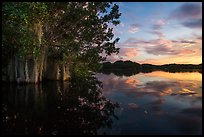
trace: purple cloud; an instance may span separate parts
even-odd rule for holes
[[[158,30],[162,28],[162,26],[160,25],[153,25],[152,29],[153,27],[153,30]]]
[[[182,49],[182,47],[190,47],[194,45],[199,43],[198,41],[194,40],[193,41],[184,39],[176,40],[170,40],[162,38],[150,40],[143,40],[135,38],[131,37],[133,38],[130,38],[126,41],[117,45],[117,46],[121,48],[126,47],[132,47],[137,49],[137,51],[144,51],[148,53],[148,54],[157,55],[179,55],[190,54],[194,54],[195,52],[192,48],[190,49]],[[124,54],[122,50],[122,55]],[[130,50],[132,50],[131,48]],[[200,39],[200,36],[199,37]],[[176,48],[177,47],[179,48]]]
[[[161,27],[165,24],[164,20],[160,19],[156,21],[156,22],[152,27],[153,30],[159,30],[163,28]]]
[[[202,28],[202,19],[198,19],[194,20],[188,21],[182,23],[182,25],[183,25],[190,28]]]
[[[185,3],[175,10],[170,14],[170,18],[177,19],[197,19],[202,17],[202,6],[200,4],[194,3]]]
[[[145,49],[147,53],[155,55],[175,55],[179,53],[178,51],[174,50],[169,47],[165,45],[155,45],[157,46],[152,46]]]
[[[178,41],[180,40],[173,40],[171,41],[175,43],[188,44],[196,44],[196,42],[195,41],[183,40]]]
[[[138,32],[141,26],[140,24],[131,24],[129,29],[128,32],[130,33],[134,33]]]
[[[163,32],[161,32],[161,30],[163,26],[164,24],[165,26],[165,21],[161,19],[157,20],[156,21],[152,27],[152,31],[148,31],[151,33],[156,35],[160,38],[163,38],[165,36]]]
[[[149,31],[150,33],[155,34],[160,38],[164,37],[165,36],[163,32],[155,30],[151,31]]]

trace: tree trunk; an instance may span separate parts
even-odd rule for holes
[[[61,69],[60,73],[61,72],[60,76],[62,81],[69,80],[70,76],[69,72],[69,68],[68,64],[62,64],[60,68]]]
[[[60,77],[59,70],[60,72],[59,65],[57,62],[58,61],[52,58],[48,58],[47,60],[46,75],[46,79],[51,80],[60,80]]]
[[[62,64],[58,63],[56,59],[48,58],[50,59],[46,60],[44,54],[40,59],[36,59],[32,58],[24,60],[19,59],[17,56],[12,57],[9,62],[8,65],[8,76],[9,82],[26,83],[38,83],[42,81],[43,79],[54,80],[63,80],[61,81],[69,80],[70,76],[69,69],[69,65],[67,64]]]
[[[46,45],[43,47],[41,47],[41,41],[43,33],[42,30],[42,23],[39,21],[37,21],[34,25],[34,31],[37,37],[37,42],[36,40],[34,44],[38,44],[37,46],[42,48],[41,51],[41,55],[38,59],[32,58],[28,58],[24,60],[22,60],[16,55],[11,58],[8,64],[8,71],[7,73],[9,82],[26,83],[38,83],[42,81],[43,79],[56,80],[68,80],[70,75],[69,72],[69,66],[66,64],[59,64],[56,59],[50,58],[52,59],[47,58],[48,48]]]
[[[8,70],[7,75],[8,73],[8,78],[9,82],[15,82],[16,81],[16,77],[15,68],[16,68],[15,63],[15,57],[12,57],[9,62],[8,65]]]

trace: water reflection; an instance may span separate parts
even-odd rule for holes
[[[100,133],[105,132],[108,134],[201,134],[202,124],[202,75],[197,72],[188,73],[190,72],[180,73],[171,73],[159,71],[155,71],[150,73],[140,73],[135,75],[129,76],[117,76],[112,73],[108,75],[104,74],[97,74],[98,79],[103,82],[104,89],[103,90],[103,94],[108,98],[112,100],[120,103],[121,108],[117,112],[120,120],[113,123],[113,129],[108,129],[104,128],[99,131]]]
[[[113,74],[117,75],[118,76],[130,76],[135,75],[141,73],[146,73],[150,74],[156,72],[154,71],[158,71],[162,73],[164,72],[166,74],[165,72],[169,72],[169,74],[177,73],[175,74],[182,73],[188,73],[190,74],[192,72],[196,72],[202,74],[202,69],[179,69],[181,70],[177,69],[168,70],[164,69],[163,70],[161,69],[152,69],[154,68],[150,69],[152,68],[146,69],[148,68],[144,69],[138,69],[134,68],[136,69],[105,69],[99,70],[102,72],[100,73],[106,74],[108,75],[112,73]]]
[[[114,112],[115,108],[119,106],[104,97],[101,92],[101,82],[97,81],[94,77],[85,77],[83,78],[76,78],[71,80],[71,82],[66,82],[62,83],[58,82],[50,82],[44,83],[40,85],[6,85],[6,84],[2,86],[3,102],[3,106],[2,110],[3,114],[3,123],[2,130],[3,134],[50,134],[54,135],[69,134],[97,134],[97,130],[101,127],[111,127],[114,119],[118,119]]]

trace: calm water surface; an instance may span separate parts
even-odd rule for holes
[[[130,76],[117,76],[113,74],[104,74],[100,73],[96,74],[96,78],[92,77],[81,78],[75,79],[70,82],[49,82],[38,85],[10,85],[6,84],[2,85],[2,94],[3,134],[50,134],[54,135],[63,134],[202,134],[202,74],[196,72],[186,73],[171,73],[159,71],[155,71],[150,73],[141,73]]]
[[[202,74],[197,72],[189,73],[171,73],[159,71],[155,71],[150,73],[141,73],[131,76],[117,76],[113,74],[108,75],[102,74],[97,74],[98,79],[103,82],[104,89],[103,90],[103,94],[108,98],[113,101],[119,102],[120,106],[116,113],[119,119],[113,122],[112,129],[100,129],[98,133],[115,134],[201,134],[202,132]]]

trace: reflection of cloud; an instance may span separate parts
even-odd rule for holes
[[[176,127],[175,129],[179,128],[180,133],[200,133],[202,127],[201,123],[202,117],[201,118],[202,104],[202,88],[201,80],[196,80],[197,73],[191,73],[191,74],[196,76],[193,78],[188,77],[189,73],[166,73],[168,72],[160,73],[155,71],[153,76],[151,76],[151,73],[139,74],[129,77],[122,77],[116,76],[112,74],[108,75],[101,74],[101,77],[97,77],[103,82],[104,88],[103,94],[107,95],[113,99],[121,102],[125,108],[131,109],[132,110],[123,109],[129,113],[123,113],[121,119],[123,120],[123,116],[130,118],[132,123],[139,122],[134,119],[138,118],[136,119],[141,121],[143,124],[146,118],[141,120],[141,116],[144,116],[144,112],[150,114],[152,121],[158,122],[160,129],[167,129],[171,134],[172,127]],[[181,93],[191,93],[195,91],[196,94],[192,95],[187,95],[183,96],[178,94]],[[172,93],[178,93],[176,96],[171,96]],[[167,122],[168,120],[168,124],[162,125],[163,123]],[[192,127],[192,124],[196,124],[196,127]],[[200,73],[198,78],[203,77]],[[141,82],[138,86],[137,81]],[[137,111],[137,113],[132,113],[133,111]],[[119,125],[122,123],[124,122],[120,122],[119,121]],[[170,74],[177,74],[177,78],[176,75]],[[155,123],[151,122],[149,123]]]
[[[198,73],[200,77],[196,77],[197,73],[171,73],[155,71],[156,72],[142,74],[147,78],[151,77],[155,77],[159,79],[163,77],[169,79],[166,81],[160,81],[154,80],[156,81],[150,81],[142,84],[138,78],[136,76],[138,75],[136,75],[129,77],[119,77],[112,74],[110,75],[106,75],[102,74],[98,75],[99,80],[103,82],[105,94],[107,91],[110,95],[113,90],[116,91],[121,91],[121,88],[124,93],[130,94],[128,93],[136,93],[142,95],[152,95],[158,97],[165,96],[169,95],[169,96],[174,94],[177,95],[184,95],[202,96],[199,91],[199,86],[202,86],[198,83],[200,83],[199,78],[201,79],[201,74]]]
[[[194,116],[188,117],[190,116],[186,116],[186,114],[180,115],[182,114],[178,115],[180,114],[176,115],[171,116],[173,115],[171,115],[167,116],[168,120],[176,123],[176,124],[181,132],[181,134],[201,134],[202,128],[201,130],[202,126],[202,121],[201,123],[202,119],[200,117]]]
[[[178,73],[169,73],[162,71],[155,71],[151,73],[149,73],[143,74],[149,77],[155,77],[166,78],[170,80],[183,80],[194,81],[201,82],[202,80],[202,76],[201,74],[197,72],[191,73],[192,72]],[[192,86],[192,83],[191,84]]]
[[[141,82],[133,77],[128,77],[127,81],[126,79],[125,82],[125,83],[132,87],[136,87],[137,85],[141,84]]]
[[[129,109],[136,109],[140,107],[136,104],[134,103],[129,103],[128,106]]]
[[[164,99],[159,99],[150,103],[152,105],[160,105],[166,102],[165,101]]]
[[[140,90],[138,91],[143,92],[143,94],[148,94],[159,97],[162,96],[170,95],[173,92],[174,92],[176,91],[172,89],[172,88],[181,86],[180,85],[178,82],[172,81],[167,81],[169,82],[163,81],[151,81],[153,82],[148,82],[144,85],[145,86],[136,90]],[[171,93],[169,92],[168,93],[166,89],[169,89],[170,88],[173,90],[169,90],[169,91],[173,91]]]
[[[183,89],[175,93],[170,94],[172,95],[189,95],[198,94],[194,91],[190,90],[186,88],[181,88]]]
[[[190,108],[184,109],[180,112],[182,113],[191,115],[196,116],[202,117],[202,108],[200,107],[198,108]]]

